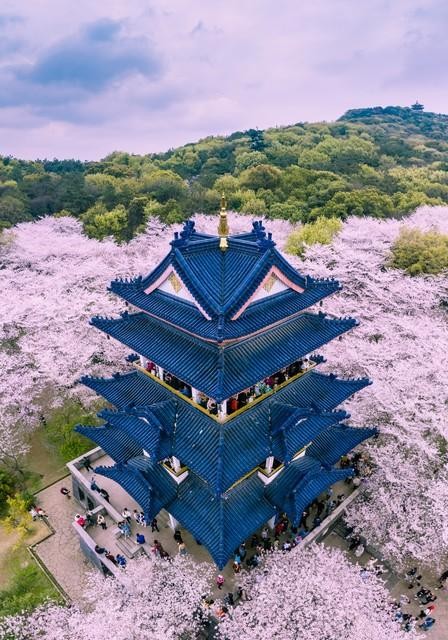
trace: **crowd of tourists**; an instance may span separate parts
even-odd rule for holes
[[[395,618],[401,625],[403,630],[407,632],[412,632],[417,627],[424,631],[431,629],[436,622],[435,614],[437,607],[435,603],[438,597],[431,589],[423,585],[422,576],[417,567],[412,567],[405,573],[405,580],[408,585],[408,589],[416,593],[413,595],[402,594],[399,600],[393,603],[394,614]],[[438,583],[433,591],[447,590],[448,570],[443,572],[439,578]],[[413,614],[404,610],[405,606],[416,604],[420,607],[419,613]]]
[[[249,540],[242,542],[234,552],[232,565],[234,574],[238,574],[244,569],[253,569],[262,564],[265,555],[277,551],[287,553],[302,542],[305,537],[325,520],[347,497],[344,493],[334,494],[331,487],[326,493],[322,494],[304,510],[299,524],[295,526],[291,523],[286,514],[282,514],[277,518],[273,528],[264,527],[258,532],[253,534]],[[402,594],[398,600],[391,603],[395,620],[400,623],[403,631],[410,632],[417,628],[423,631],[431,629],[436,622],[435,616],[437,595],[422,583],[422,576],[414,566],[404,576],[410,590],[416,590],[413,596]],[[142,530],[132,533],[132,524],[145,529],[151,526],[151,533],[160,532],[157,518],[147,521],[144,512],[134,509],[132,512],[125,506],[121,512],[122,520],[116,524],[123,538],[131,538],[134,534],[136,545],[146,546],[145,551],[151,556],[169,561],[171,557],[157,538],[150,542]],[[226,594],[216,602],[211,594],[205,594],[202,598],[199,614],[205,625],[210,623],[210,613],[217,620],[224,618],[232,607],[240,601],[250,599],[244,589],[237,586],[235,591],[225,591],[226,578],[220,573],[216,578],[216,588]],[[356,484],[356,480],[369,475],[372,471],[372,463],[365,453],[357,451],[349,454],[341,459],[341,467],[352,467],[355,472],[354,478],[347,481]],[[75,514],[75,522],[82,527],[96,526],[107,530],[106,517],[101,513],[94,515],[90,509],[83,514]],[[125,569],[127,565],[127,558],[121,553],[114,554],[102,545],[96,543],[95,552],[108,560],[118,568]],[[375,559],[370,559],[360,570],[361,577],[367,580],[371,574],[378,576],[387,573],[387,569]],[[347,537],[350,549],[358,559],[365,553],[366,541],[349,530]],[[187,549],[180,530],[176,529],[172,537],[177,545],[179,555],[187,555]],[[43,509],[33,506],[30,511],[33,519],[45,517]],[[447,570],[440,577],[438,586],[434,590],[444,589],[448,578]],[[407,605],[419,605],[420,611],[412,613],[406,610]],[[93,476],[90,483],[97,486],[96,491],[100,491]],[[69,498],[69,491],[60,491]]]
[[[226,414],[230,415],[241,409],[251,403],[258,398],[270,392],[291,378],[309,369],[312,363],[309,359],[303,358],[282,369],[254,385],[229,398],[227,402],[227,409]],[[167,372],[163,372],[163,381],[186,397],[192,399],[192,387],[172,374]],[[195,400],[199,406],[206,410],[212,415],[217,415],[219,410],[219,404],[212,398],[199,391]],[[148,372],[156,376],[158,371],[157,366],[153,361],[147,361],[145,368]]]

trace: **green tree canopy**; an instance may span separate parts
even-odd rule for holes
[[[436,274],[448,269],[448,236],[440,233],[434,230],[426,232],[421,231],[417,229],[403,228],[400,233],[392,248],[392,256],[389,264],[394,267],[406,270],[410,275],[431,274]]]
[[[287,240],[285,250],[289,253],[295,255],[303,255],[307,245],[320,244],[330,244],[335,236],[342,228],[342,222],[336,218],[331,218],[319,217],[313,222],[304,224],[301,228],[291,233]]]

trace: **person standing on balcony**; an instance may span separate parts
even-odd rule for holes
[[[124,520],[125,519],[128,523],[130,526],[131,522],[131,512],[125,507],[122,512],[121,514]]]
[[[151,532],[157,531],[158,532],[160,531],[158,527],[158,524],[157,519],[158,518],[154,517],[151,522],[150,524],[151,528]]]

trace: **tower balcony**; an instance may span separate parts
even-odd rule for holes
[[[292,382],[306,374],[319,363],[308,356],[294,362],[288,366],[260,381],[251,387],[219,403],[202,392],[192,387],[178,378],[142,356],[141,356],[132,363],[136,369],[155,380],[160,384],[170,389],[170,391],[213,419],[220,423],[224,423],[239,415]]]

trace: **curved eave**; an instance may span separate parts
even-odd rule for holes
[[[93,318],[90,323],[160,366],[175,376],[219,402],[269,376],[349,330],[357,324],[352,318],[338,319],[327,318],[323,315],[301,314],[267,331],[238,342],[220,347],[180,331],[143,313],[125,314],[121,319]]]
[[[277,323],[301,312],[338,290],[338,283],[315,283],[301,294],[295,291],[284,291],[251,304],[237,320],[230,320],[227,314],[220,323],[218,319],[207,320],[194,304],[161,291],[155,291],[148,295],[135,283],[121,283],[114,284],[113,292],[129,303],[151,316],[203,339],[217,342],[234,339],[242,338],[263,329],[267,329]]]
[[[136,303],[128,296],[135,297],[137,291],[143,292],[156,283],[170,266],[177,272],[193,298],[204,311],[212,318],[223,316],[232,317],[240,311],[259,287],[271,268],[278,268],[289,282],[303,290],[317,282],[295,270],[275,248],[273,242],[269,240],[246,241],[237,237],[228,236],[229,250],[224,254],[219,247],[219,237],[214,237],[192,242],[173,242],[172,250],[164,259],[148,276],[129,280],[114,280],[109,289],[134,304]],[[335,282],[331,284],[332,290],[338,289],[339,284]],[[141,298],[136,306],[145,309]],[[228,286],[232,281],[234,272],[234,286]],[[205,281],[204,274],[209,274]]]
[[[342,379],[333,374],[325,374],[312,370],[274,393],[276,394],[269,398],[260,403],[260,407],[268,407],[270,402],[274,399],[279,402],[304,407],[316,407],[321,410],[332,410],[351,396],[371,384],[368,378]],[[83,376],[79,381],[112,404],[120,409],[154,403],[173,398],[175,394],[154,379],[138,371],[133,371],[122,374],[116,374],[109,378],[104,378],[89,376]],[[188,420],[193,427],[201,425],[203,421],[214,421],[211,417],[204,414],[179,397],[179,411],[182,407],[188,411]],[[247,413],[244,412],[232,420],[232,424],[237,424],[247,419]],[[255,408],[251,408],[251,415]]]

